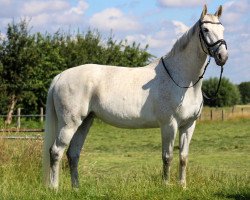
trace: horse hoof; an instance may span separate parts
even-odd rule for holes
[[[186,182],[182,181],[180,181],[180,185],[184,191],[185,190],[187,189]]]

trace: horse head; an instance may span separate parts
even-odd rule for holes
[[[222,6],[219,6],[218,10],[213,15],[211,14],[207,14],[207,7],[205,4],[199,21],[199,26],[200,30],[199,35],[201,43],[201,46],[204,52],[214,58],[217,65],[222,66],[225,64],[228,58],[228,54],[226,41],[224,39],[224,28],[220,21],[220,20],[222,13]]]

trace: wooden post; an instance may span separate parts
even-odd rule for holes
[[[224,113],[225,115],[224,110],[224,109],[222,109],[222,121],[224,121],[224,116],[225,118]]]
[[[21,125],[21,108],[18,108],[17,111],[17,128],[20,129]]]
[[[40,107],[40,122],[44,122],[43,121],[44,110],[43,107]]]
[[[213,120],[213,110],[211,108],[210,113],[210,120]]]
[[[245,109],[241,108],[242,116],[244,111],[244,110]]]

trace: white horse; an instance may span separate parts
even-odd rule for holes
[[[167,183],[169,180],[170,166],[173,156],[174,141],[178,130],[180,139],[179,145],[180,149],[180,183],[184,188],[186,185],[186,170],[189,146],[191,138],[195,128],[196,119],[200,115],[203,104],[203,98],[201,89],[202,81],[199,81],[194,85],[204,70],[207,54],[211,55],[215,60],[218,65],[224,65],[228,57],[226,44],[223,38],[223,27],[219,21],[222,11],[222,6],[220,6],[214,15],[207,14],[207,8],[205,4],[200,18],[198,22],[177,41],[170,52],[162,58],[144,67],[134,68],[106,66],[91,64],[75,67],[64,71],[55,77],[48,92],[46,111],[46,120],[44,152],[44,158],[43,163],[46,183],[53,188],[58,188],[59,180],[59,163],[65,149],[69,144],[67,155],[69,162],[72,186],[78,188],[78,164],[80,152],[83,146],[86,137],[94,118],[97,117],[110,124],[118,127],[129,128],[149,128],[160,127],[161,131],[162,141],[163,178]],[[182,88],[176,85],[176,83],[183,86],[189,86],[189,88]]]

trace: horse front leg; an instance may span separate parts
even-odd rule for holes
[[[163,180],[164,180],[166,184],[168,184],[170,180],[170,168],[171,162],[173,158],[173,155],[174,143],[177,131],[177,124],[174,122],[170,123],[172,124],[168,124],[161,127],[162,145],[162,151],[163,169]]]
[[[179,155],[180,159],[179,172],[179,177],[180,183],[183,188],[186,188],[186,170],[188,159],[189,146],[195,127],[196,123],[195,121],[185,126],[179,128],[179,136],[180,134],[179,144],[180,150]]]

